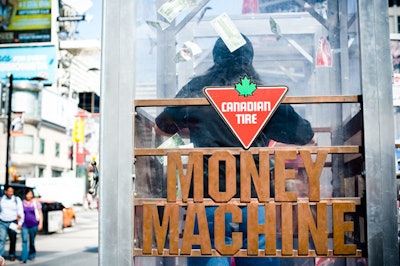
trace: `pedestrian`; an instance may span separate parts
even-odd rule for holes
[[[21,262],[26,263],[28,259],[30,260],[34,260],[36,256],[35,241],[36,236],[37,232],[42,230],[43,224],[43,219],[42,206],[40,202],[33,197],[33,191],[30,189],[25,192],[25,198],[23,201],[23,205],[25,218],[22,227],[22,245]],[[29,241],[29,249],[28,246],[28,239]]]
[[[182,135],[188,134],[194,147],[241,147],[241,144],[212,106],[176,106],[174,107],[167,107],[156,117],[155,131],[160,134],[171,135],[178,133]],[[177,93],[176,98],[197,98],[204,97],[203,88],[207,86],[233,86],[245,77],[250,78],[252,82],[261,85],[266,85],[261,80],[252,63],[254,54],[253,47],[249,39],[243,35],[246,44],[231,53],[223,40],[219,37],[212,50],[214,64],[205,74],[195,77],[190,81]],[[303,145],[313,142],[314,133],[309,122],[298,115],[290,105],[282,104],[278,108],[268,123],[253,142],[252,147],[268,147],[269,141],[273,140],[288,144]],[[234,228],[230,222],[231,216],[226,217],[225,226],[226,244],[230,244],[233,231],[238,230],[243,233],[244,243],[246,249],[247,208],[242,206],[242,222],[238,228]],[[228,266],[232,263],[230,257],[188,257],[188,265],[224,265]],[[250,258],[235,258],[236,266],[249,265],[279,265],[279,259],[267,258],[260,259]],[[217,207],[206,207],[206,213],[212,244],[214,236],[214,212]],[[205,196],[209,198],[207,179],[209,155],[204,157],[204,187]],[[219,169],[220,179],[219,183],[221,191],[225,191],[225,169],[222,164]],[[265,223],[265,213],[264,206],[259,206],[259,224]],[[259,248],[265,248],[265,235],[259,235]],[[237,198],[240,194],[240,177],[238,173],[237,178]],[[239,159],[237,155],[237,165],[239,165]],[[254,157],[257,164],[258,158]]]
[[[8,235],[10,240],[9,255],[10,261],[16,261],[16,255],[15,250],[16,246],[17,234],[21,229],[24,221],[24,214],[22,202],[19,197],[14,195],[14,190],[11,186],[5,185],[4,190],[5,194],[1,197],[0,202],[0,255],[4,257],[4,252],[7,236]]]

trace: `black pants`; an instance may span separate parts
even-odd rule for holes
[[[12,257],[16,257],[16,246],[17,234],[14,230],[8,229],[8,234],[10,242],[9,252],[9,256]]]

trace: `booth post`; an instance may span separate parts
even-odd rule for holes
[[[375,1],[359,1],[360,19],[361,80],[362,86],[364,121],[366,191],[368,261],[368,265],[398,265],[399,261],[398,245],[396,237],[398,232],[397,217],[397,205],[387,203],[396,202],[397,186],[395,168],[395,160],[393,152],[395,145],[392,90],[392,66],[390,54],[390,45],[387,1],[373,0]]]
[[[132,181],[133,165],[132,156],[133,138],[133,125],[132,121],[133,113],[132,101],[135,90],[134,86],[135,68],[134,52],[135,48],[134,34],[135,8],[136,1],[124,0],[103,0],[103,10],[101,80],[101,101],[100,160],[99,167],[100,173],[99,198],[100,206],[99,255],[99,265],[132,265],[133,233]]]

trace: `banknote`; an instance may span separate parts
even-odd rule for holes
[[[224,42],[230,51],[231,52],[233,52],[242,46],[246,44],[246,40],[245,40],[236,26],[230,18],[226,13],[223,13],[211,21],[211,24],[214,29]]]
[[[158,9],[158,13],[171,23],[182,11],[191,6],[191,2],[193,1],[183,0],[170,0],[165,3]]]

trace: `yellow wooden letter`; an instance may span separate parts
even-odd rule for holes
[[[354,223],[351,221],[345,221],[345,213],[351,212],[355,212],[355,203],[333,203],[333,229],[334,247],[333,251],[335,255],[352,255],[356,254],[356,244],[345,244],[345,232],[354,232]]]
[[[281,202],[297,202],[297,192],[286,192],[286,179],[295,179],[295,171],[292,169],[285,169],[285,160],[294,160],[297,158],[297,154],[295,150],[291,150],[287,151],[276,151],[275,154],[275,200]]]
[[[235,196],[236,192],[236,158],[230,153],[226,151],[220,151],[214,153],[209,159],[208,164],[209,168],[208,175],[208,189],[210,197],[216,202],[222,202],[226,203]],[[225,191],[220,191],[219,185],[219,175],[220,163],[225,163],[225,182],[226,186]]]
[[[252,153],[249,151],[244,151],[240,153],[240,196],[241,202],[250,202],[251,196],[251,180],[252,180],[256,191],[259,202],[267,202],[270,198],[270,167],[269,152],[263,151],[259,152],[259,174],[255,164]]]
[[[309,201],[320,201],[320,177],[325,164],[328,153],[328,150],[320,150],[318,151],[315,163],[312,162],[311,153],[307,150],[301,150],[300,153],[302,159],[304,163],[305,169],[309,178]]]
[[[165,205],[162,224],[160,222],[157,205],[153,204],[143,204],[143,254],[151,254],[152,249],[153,235],[153,224],[154,228],[158,254],[162,254],[164,248],[169,227],[169,244],[170,254],[178,254],[178,247],[179,233],[178,229],[179,223],[179,204],[169,204]]]
[[[281,207],[282,209],[281,213],[282,229],[282,255],[293,255],[293,207],[292,203],[282,203]]]
[[[298,251],[299,255],[308,255],[309,247],[308,245],[309,241],[309,231],[312,237],[317,255],[327,255],[328,249],[328,230],[327,211],[327,207],[325,203],[317,203],[317,223],[315,222],[309,203],[298,203],[298,238],[299,246]]]
[[[187,202],[191,185],[192,176],[194,180],[193,191],[194,202],[202,202],[204,197],[203,178],[203,152],[191,152],[189,156],[186,174],[184,173],[181,155],[179,152],[172,152],[167,155],[168,160],[167,163],[167,202],[176,202],[177,194],[177,187],[176,174],[178,170],[178,173],[182,194],[182,201]]]
[[[242,213],[241,209],[237,206],[232,204],[224,204],[219,206],[216,210],[214,214],[214,224],[215,246],[216,250],[222,255],[233,255],[241,248],[243,243],[242,240],[242,234],[244,233],[238,232],[232,232],[232,244],[228,245],[225,244],[225,213],[232,213],[232,222],[237,223],[242,223]]]
[[[258,255],[259,245],[258,240],[259,234],[265,234],[265,255],[276,255],[276,203],[267,203],[263,206],[265,209],[265,223],[260,225],[258,221],[259,211],[259,205],[255,203],[252,203],[247,205],[247,224],[248,232],[247,230],[248,244],[247,253],[254,256]]]
[[[191,253],[192,245],[200,245],[201,253],[205,255],[211,255],[211,243],[205,208],[203,204],[196,203],[194,204],[188,204],[187,209],[186,218],[183,235],[182,244],[181,255],[188,255]],[[198,234],[195,234],[195,222],[197,216],[198,228]]]

